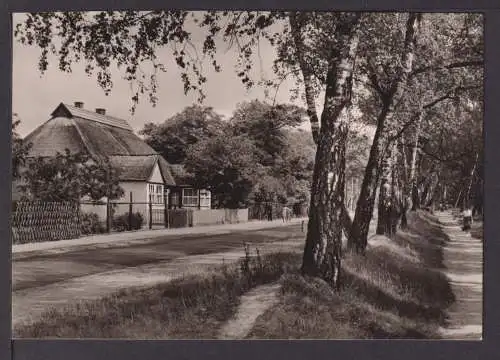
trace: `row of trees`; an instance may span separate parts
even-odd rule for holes
[[[139,65],[149,62],[154,70],[167,70],[156,52],[157,47],[171,46],[186,92],[195,91],[203,98],[203,85],[206,81],[202,64],[207,61],[215,71],[222,71],[215,55],[222,45],[238,46],[239,51],[236,72],[246,87],[261,86],[278,88],[284,78],[293,76],[297,81],[295,91],[303,95],[316,149],[312,179],[309,221],[302,269],[304,274],[323,277],[334,286],[339,286],[342,252],[342,230],[348,235],[348,248],[361,254],[366,250],[368,229],[373,213],[377,188],[379,192],[379,217],[381,224],[390,224],[390,214],[400,214],[405,226],[406,212],[422,203],[428,205],[438,199],[467,199],[476,185],[481,183],[481,145],[483,38],[482,16],[478,14],[361,13],[268,12],[250,11],[241,12],[130,11],[122,12],[30,14],[16,29],[16,38],[23,43],[39,46],[42,50],[39,64],[42,71],[46,69],[49,52],[56,56],[61,70],[70,72],[72,62],[86,60],[88,72],[97,74],[97,82],[106,92],[112,89],[110,68],[118,67],[127,80],[136,85],[137,91],[132,97],[133,104],[138,102],[142,93],[148,94],[154,104],[157,85],[156,71],[151,77],[138,71]],[[349,142],[350,112],[354,107],[363,113],[361,121],[376,127],[353,220],[348,218],[344,207],[346,162],[346,150]],[[258,54],[259,41],[266,41],[277,50],[273,68],[275,79],[254,79],[250,70]],[[199,52],[185,51],[194,46],[192,40],[194,27],[205,33]],[[320,93],[324,94],[323,111],[318,115],[316,101]],[[380,226],[379,231],[393,232],[392,226]]]
[[[188,181],[199,187],[210,189],[213,193],[216,206],[234,208],[246,205],[250,202],[279,202],[284,203],[307,202],[314,154],[314,149],[311,139],[304,132],[297,128],[303,121],[303,110],[294,105],[282,105],[274,106],[258,101],[253,101],[239,104],[232,117],[226,120],[211,108],[194,105],[186,108],[161,124],[147,124],[141,132],[146,142],[158,151],[172,164],[183,164],[188,174]]]
[[[305,119],[305,110],[299,107],[287,104],[273,105],[255,100],[239,104],[230,119],[224,119],[211,108],[195,105],[186,108],[161,124],[147,123],[141,132],[146,142],[159,152],[172,164],[183,164],[187,172],[186,180],[201,188],[209,188],[214,196],[214,205],[220,207],[235,208],[255,203],[275,203],[308,205],[310,198],[310,190],[314,161],[315,147],[311,134],[300,128]],[[353,173],[360,170],[359,155],[366,146],[359,134],[352,132],[351,137],[357,139],[358,146],[349,151],[351,158],[350,167]]]

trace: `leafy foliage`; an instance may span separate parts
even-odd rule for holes
[[[192,173],[196,182],[196,185],[209,188],[215,196],[217,205],[223,207],[236,208],[245,204],[245,201],[252,188],[254,180],[262,169],[257,160],[257,148],[251,140],[244,136],[226,137],[220,136],[203,140],[195,144],[189,148],[186,160],[186,170]]]
[[[21,171],[22,167],[26,165],[26,157],[28,154],[31,147],[31,144],[24,142],[23,140],[16,131],[16,128],[20,125],[21,121],[15,113],[13,114],[12,129],[12,175],[15,180],[21,177]]]
[[[170,164],[180,164],[185,160],[187,148],[204,139],[209,138],[221,133],[224,126],[221,116],[214,112],[212,108],[193,105],[186,108],[181,112],[166,120],[163,124],[157,125],[153,123],[147,123],[141,133],[144,137],[146,142],[161,154]]]
[[[90,160],[88,156],[81,154],[71,154],[67,149],[64,154],[58,153],[55,157],[49,158],[38,157],[28,160],[27,167],[23,175],[23,184],[19,187],[28,197],[44,201],[78,201],[83,197],[87,196],[96,201],[104,197],[112,199],[120,198],[124,193],[123,189],[120,187],[117,173],[105,159],[102,160],[98,163],[94,161]]]
[[[96,213],[82,213],[80,217],[80,227],[82,235],[97,234],[101,234],[106,232],[106,228]]]
[[[245,103],[239,104],[232,117],[229,122],[233,133],[237,136],[244,134],[252,140],[260,151],[261,163],[265,166],[272,166],[275,162],[279,154],[286,145],[286,134],[284,130],[299,126],[303,122],[305,111],[297,106],[284,104],[272,105],[255,100]]]
[[[144,222],[143,215],[139,212],[135,212],[137,213],[132,213],[131,220],[128,213],[113,217],[112,224],[113,229],[117,231],[125,231],[130,229],[133,230],[140,230]]]

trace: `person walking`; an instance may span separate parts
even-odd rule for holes
[[[467,231],[471,229],[472,219],[472,211],[471,207],[467,204],[464,208],[463,213],[463,226],[462,230],[465,231]]]
[[[287,222],[288,220],[288,208],[287,206],[283,206],[282,210],[282,214],[283,222]]]
[[[271,204],[267,203],[266,208],[267,215],[268,221],[272,221],[273,217],[272,215],[273,211],[273,208]]]

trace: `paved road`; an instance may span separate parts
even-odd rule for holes
[[[30,252],[28,256],[13,258],[13,326],[36,320],[41,313],[52,307],[62,307],[70,303],[99,298],[123,288],[135,286],[149,286],[188,274],[206,271],[207,267],[221,264],[223,260],[229,262],[234,261],[243,256],[243,241],[249,243],[253,249],[257,247],[264,253],[279,251],[302,250],[305,236],[299,223],[263,229],[217,231],[210,234],[198,234],[158,237],[125,246],[117,243],[116,246],[85,248],[75,247],[62,253],[48,251]]]
[[[444,264],[446,268],[445,273],[449,279],[451,286],[456,298],[455,302],[448,310],[449,319],[446,328],[441,329],[442,337],[448,339],[459,339],[478,340],[482,339],[483,295],[483,244],[481,239],[473,238],[469,232],[463,232],[456,219],[448,212],[442,212],[436,214],[443,229],[450,239],[449,243],[443,248]]]

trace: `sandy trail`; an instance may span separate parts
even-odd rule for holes
[[[448,212],[436,213],[443,229],[451,241],[443,247],[444,264],[447,269],[443,271],[449,279],[456,300],[447,311],[449,317],[447,326],[440,329],[442,337],[446,339],[469,340],[481,340],[483,328],[483,244],[482,240],[473,238],[469,232],[462,231],[455,218]]]
[[[279,299],[278,295],[280,288],[280,284],[276,283],[272,283],[256,287],[245,294],[241,298],[241,302],[237,310],[235,317],[227,322],[222,328],[219,335],[219,339],[244,339],[253,327],[257,318],[274,305],[278,303]]]

